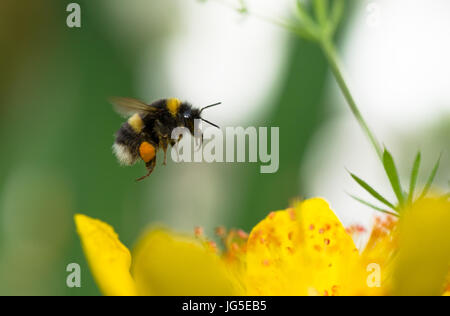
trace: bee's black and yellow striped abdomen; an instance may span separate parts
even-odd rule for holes
[[[138,151],[140,144],[142,141],[140,136],[136,132],[134,128],[126,121],[121,127],[116,134],[116,138],[113,147],[114,152],[117,157],[119,161],[122,165],[132,165],[139,159]]]

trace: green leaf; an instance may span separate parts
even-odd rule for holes
[[[299,18],[303,21],[308,21],[312,22],[310,15],[304,6],[304,4],[300,1],[302,0],[297,0],[297,12],[299,16]]]
[[[425,197],[431,187],[432,184],[437,173],[439,167],[442,154],[441,154],[432,171],[428,179],[420,197],[421,198]]]
[[[329,28],[330,36],[333,36],[335,33],[343,16],[345,7],[345,3],[344,0],[337,0],[333,1],[333,6],[331,10]]]
[[[420,166],[421,160],[421,154],[422,153],[418,152],[414,162],[411,174],[409,190],[408,198],[408,202],[410,205],[413,201],[415,188],[417,183],[418,174]]]
[[[300,0],[297,0],[297,9],[296,11],[298,15],[300,22],[306,30],[306,31],[312,35],[314,40],[317,40],[318,36],[318,28],[316,24]]]
[[[311,41],[315,41],[316,40],[316,36],[310,32],[307,28],[300,26],[292,28],[287,28],[287,29],[296,34],[301,38],[307,40]]]
[[[249,13],[248,8],[244,0],[240,0],[239,2],[240,6],[237,10],[238,12],[242,14],[246,14]]]
[[[357,201],[375,210],[380,212],[398,217],[400,216],[397,213],[391,212],[380,207],[374,205],[353,195],[350,194],[348,195]]]
[[[400,205],[403,205],[404,201],[403,190],[402,190],[397,170],[392,156],[389,151],[386,148],[384,151],[383,158],[383,162],[384,168],[387,174],[392,187]]]
[[[314,7],[316,16],[319,23],[323,27],[325,27],[328,22],[328,1],[326,0],[314,0]]]
[[[386,199],[369,185],[366,182],[355,175],[351,173],[350,172],[351,177],[362,187],[375,198],[384,204],[393,209],[396,209],[395,206]]]

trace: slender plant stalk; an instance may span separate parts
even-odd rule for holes
[[[319,42],[326,57],[331,67],[331,69],[344,96],[353,114],[366,135],[369,139],[381,161],[382,161],[383,157],[383,151],[374,135],[365,121],[351,93],[349,88],[346,83],[345,79],[340,69],[340,61],[338,55],[334,46],[330,39],[323,39],[318,41]]]
[[[249,11],[244,0],[239,1],[241,7],[234,7],[224,0],[216,0],[216,1],[233,9],[238,12],[252,15],[260,19],[281,27],[292,32],[301,38],[307,40],[317,43],[321,48],[330,66],[332,72],[345,98],[352,113],[369,140],[380,160],[387,174],[400,205],[397,207],[390,203],[375,191],[366,183],[352,175],[353,178],[376,198],[396,211],[403,206],[405,197],[404,192],[401,187],[400,182],[393,158],[387,150],[384,150],[364,119],[352,95],[342,72],[341,62],[335,46],[333,42],[333,37],[343,14],[345,0],[336,0],[332,1],[320,0],[313,0],[315,18],[311,16],[304,4],[300,0],[296,0],[299,23],[296,24],[255,14]],[[416,161],[413,168],[408,201],[412,203],[417,174],[420,162],[420,153]],[[431,174],[421,197],[425,196],[428,191],[435,176],[439,165],[439,159]],[[394,216],[399,215],[374,206],[356,198],[359,201],[371,207]],[[445,196],[449,197],[450,192]]]
[[[331,69],[344,96],[353,114],[366,135],[369,139],[374,148],[376,153],[383,163],[383,151],[376,138],[365,121],[353,97],[341,71],[340,62],[339,58],[332,40],[332,34],[328,32],[327,23],[327,7],[323,1],[315,1],[316,6],[315,9],[320,21],[319,26],[315,23],[301,5],[297,7],[300,18],[305,25],[302,27],[298,27],[285,22],[257,15],[253,12],[250,12],[245,5],[245,2],[241,1],[241,8],[235,7],[222,0],[215,0],[219,3],[239,12],[244,12],[251,15],[284,28],[294,33],[302,38],[317,42],[319,43],[331,67]],[[338,20],[333,22],[337,24]]]

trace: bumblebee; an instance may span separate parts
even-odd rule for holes
[[[218,126],[202,118],[201,113],[206,109],[222,103],[216,103],[200,109],[194,108],[188,103],[175,98],[164,99],[148,104],[138,100],[130,98],[115,97],[110,100],[118,113],[128,118],[122,125],[116,134],[113,147],[113,151],[119,161],[123,165],[134,165],[140,158],[145,163],[147,170],[147,174],[135,181],[140,181],[150,176],[156,165],[156,152],[161,148],[164,153],[164,160],[163,165],[166,165],[167,153],[168,146],[174,146],[181,138],[177,140],[171,139],[171,135],[174,128],[181,127],[187,128],[193,137],[202,133],[196,130],[194,122],[196,119],[201,120],[215,127],[220,128]]]

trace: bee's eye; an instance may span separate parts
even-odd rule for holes
[[[191,112],[185,112],[183,115],[185,119],[189,119],[191,115]]]

